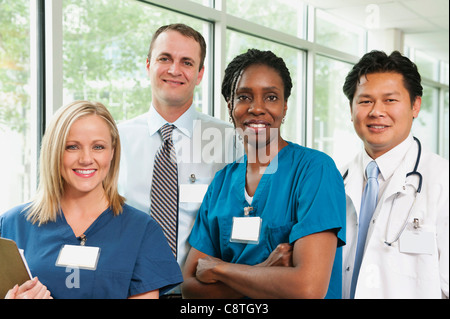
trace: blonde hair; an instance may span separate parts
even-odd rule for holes
[[[74,122],[82,117],[90,115],[96,115],[102,118],[110,129],[114,153],[109,172],[103,182],[103,188],[110,207],[115,215],[122,213],[123,207],[125,200],[118,192],[117,187],[120,159],[120,140],[118,130],[113,117],[104,105],[98,102],[82,101],[75,101],[57,110],[55,114],[48,126],[44,135],[41,148],[39,168],[40,176],[39,185],[34,199],[28,207],[28,218],[33,224],[39,221],[39,225],[44,224],[50,221],[56,221],[57,214],[60,214],[60,201],[64,193],[64,182],[61,172],[62,161],[68,134]]]

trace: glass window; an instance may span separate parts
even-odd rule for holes
[[[321,10],[316,9],[316,17],[315,40],[316,43],[357,56],[361,56],[365,50],[364,43],[365,45],[365,32],[363,29],[339,19]]]
[[[0,149],[4,151],[0,159],[0,167],[2,167],[2,175],[0,179],[0,214],[17,205],[30,200],[35,191],[36,182],[32,180],[36,167],[36,149],[35,145],[36,137],[35,130],[31,129],[33,120],[37,120],[31,115],[30,68],[30,5],[29,0],[20,0],[14,1],[0,0]]]
[[[437,81],[439,81],[439,61],[422,52],[418,50],[415,50],[415,56],[414,61],[418,68],[420,74],[422,78],[426,78],[431,79]]]
[[[306,19],[304,18],[305,14],[304,6],[301,1],[295,0],[248,0],[244,1],[240,0],[226,0],[226,7],[227,13],[246,20],[283,32],[301,38],[305,38],[305,25]]]
[[[442,152],[442,156],[446,158],[447,159],[449,159],[449,142],[450,144],[449,137],[449,91],[448,89],[444,91],[444,105],[443,126],[443,132],[442,143],[443,147]]]
[[[196,3],[201,4],[204,6],[208,7],[212,7],[214,2],[214,0],[189,0]]]
[[[349,101],[342,92],[342,86],[346,76],[351,69],[353,65],[317,55],[315,62],[315,84],[313,115],[314,120],[313,125],[313,148],[323,151],[333,158],[338,168],[350,161],[361,149],[361,142],[354,130],[351,120],[351,114]]]
[[[423,85],[423,93],[421,107],[418,117],[413,122],[412,131],[413,135],[417,137],[421,141],[423,148],[435,153],[438,153],[438,113],[439,93],[439,89],[425,85]]]
[[[230,63],[233,58],[238,55],[245,52],[251,48],[262,50],[269,50],[284,60],[290,72],[293,84],[291,95],[288,100],[288,108],[285,121],[281,128],[281,133],[283,138],[293,142],[300,143],[300,139],[303,120],[301,109],[302,111],[303,100],[299,92],[302,92],[304,84],[302,80],[304,55],[303,51],[298,50],[258,38],[250,36],[238,32],[227,30],[227,45],[226,64]]]
[[[185,23],[202,33],[208,45],[210,27],[208,23],[170,11],[136,1],[108,0],[64,0],[63,17],[63,56],[64,104],[79,99],[85,99],[99,101],[107,106],[117,121],[129,119],[148,111],[151,101],[151,90],[146,69],[146,60],[152,33],[162,25],[173,23]],[[208,101],[208,72],[206,72],[201,85],[196,88],[194,99],[194,104],[198,110],[207,112],[209,105],[203,101]]]
[[[441,77],[440,82],[446,84],[448,87],[449,83],[449,63],[442,62],[441,65]]]

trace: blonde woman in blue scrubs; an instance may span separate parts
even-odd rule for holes
[[[182,282],[181,271],[158,224],[148,215],[124,203],[125,199],[117,193],[117,182],[120,154],[120,140],[114,120],[106,107],[99,103],[84,101],[76,101],[57,111],[45,134],[42,145],[40,161],[40,182],[36,197],[30,204],[20,205],[0,216],[0,237],[14,240],[23,251],[34,279],[11,288],[6,298],[73,298],[77,299],[104,298],[158,298],[159,294]]]
[[[332,159],[323,153],[284,140],[280,135],[280,129],[287,110],[287,102],[292,86],[290,75],[284,61],[271,52],[252,49],[236,57],[226,69],[222,90],[236,129],[243,138],[246,156],[217,173],[205,196],[189,239],[192,246],[183,270],[184,281],[181,291],[186,298],[341,298],[341,247],[345,241],[345,194],[342,178]]]

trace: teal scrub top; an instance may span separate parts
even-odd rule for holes
[[[85,246],[100,247],[100,252],[96,269],[92,270],[55,266],[57,258],[64,244],[75,245],[80,245],[80,237],[75,237],[72,229],[64,218],[64,214],[59,214],[55,222],[49,222],[40,226],[27,220],[25,204],[14,208],[0,216],[0,237],[14,240],[17,244],[18,248],[23,249],[32,276],[36,276],[47,288],[54,299],[123,299],[138,294],[158,289],[162,294],[183,281],[180,269],[169,247],[159,224],[148,215],[128,205],[124,205],[122,214],[114,216],[112,210],[108,208],[96,219],[84,233],[86,237]]]
[[[216,174],[205,196],[189,239],[190,244],[199,251],[231,263],[253,265],[263,262],[280,243],[293,243],[298,239],[311,234],[333,229],[339,239],[328,292],[325,298],[341,298],[342,276],[342,247],[345,243],[346,208],[344,183],[341,176],[333,160],[327,154],[289,142],[268,166],[258,185],[251,206],[245,199],[245,182],[247,159],[246,155],[240,160],[228,165]],[[255,244],[230,242],[233,217],[244,217],[244,208],[249,206],[254,207],[249,216],[259,216],[262,220],[259,243]]]

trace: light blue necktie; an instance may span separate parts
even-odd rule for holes
[[[356,253],[351,286],[350,296],[353,300],[355,294],[355,290],[364,251],[370,220],[371,220],[376,207],[379,188],[378,180],[377,179],[379,172],[378,166],[375,161],[371,161],[366,168],[367,181],[362,198],[359,218],[358,237]]]

